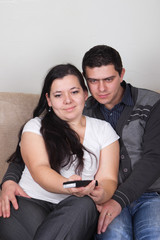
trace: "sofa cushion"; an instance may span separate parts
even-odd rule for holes
[[[18,134],[21,127],[28,119],[32,117],[32,114],[34,109],[38,102],[39,96],[38,94],[17,93],[1,92],[0,95],[0,182],[6,170],[7,166],[6,160],[7,160],[10,155],[14,152],[18,141]]]

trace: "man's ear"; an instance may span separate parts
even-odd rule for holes
[[[47,92],[45,95],[47,100],[48,106],[51,107],[51,103],[50,98]]]
[[[123,79],[125,73],[125,69],[123,67],[122,70],[122,71],[120,76],[121,80],[122,83]]]

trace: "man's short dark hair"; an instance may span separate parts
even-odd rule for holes
[[[91,68],[104,66],[109,65],[114,65],[116,71],[121,75],[122,69],[123,67],[121,58],[119,53],[113,48],[109,46],[105,45],[99,45],[95,46],[85,53],[85,54],[82,61],[82,65],[83,73],[84,77],[86,77],[86,67],[90,67]]]

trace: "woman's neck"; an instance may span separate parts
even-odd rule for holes
[[[69,126],[79,135],[81,143],[83,144],[84,136],[85,136],[86,122],[86,117],[84,116],[83,115],[79,121],[74,121],[76,122],[69,123]]]
[[[76,120],[77,121],[68,122],[69,125],[72,129],[76,131],[78,129],[86,127],[86,120],[85,116],[82,115],[81,118]]]

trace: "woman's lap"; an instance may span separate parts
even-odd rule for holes
[[[32,240],[35,233],[38,227],[49,213],[50,211],[49,206],[42,201],[21,197],[18,196],[17,199],[19,207],[16,211],[11,204],[11,214],[9,218],[0,218],[0,239],[5,240],[28,240]]]
[[[55,208],[55,210],[50,213],[45,220],[40,226],[38,229],[34,239],[37,240],[45,239],[50,240],[54,239],[57,240],[64,240],[62,239],[69,240],[75,240],[87,239],[85,240],[91,239],[91,238],[94,233],[96,229],[98,217],[98,213],[95,204],[92,199],[87,196],[81,198],[73,196],[70,196],[59,203]]]
[[[34,199],[30,199],[22,197],[17,197],[19,208],[20,209],[16,210],[11,205],[11,216],[8,218],[0,218],[0,240],[33,240],[34,236],[36,235],[35,239],[40,239],[36,237],[39,235],[39,234],[45,236],[45,239],[50,239],[50,236],[48,236],[48,227],[52,233],[52,238],[56,231],[57,233],[57,228],[59,228],[58,233],[61,228],[61,239],[76,239],[84,239],[81,236],[87,234],[85,238],[86,239],[90,239],[89,235],[92,235],[96,226],[98,215],[94,202],[88,197],[78,198],[79,197],[70,196],[58,204],[54,204]],[[36,232],[38,228],[38,233]]]

